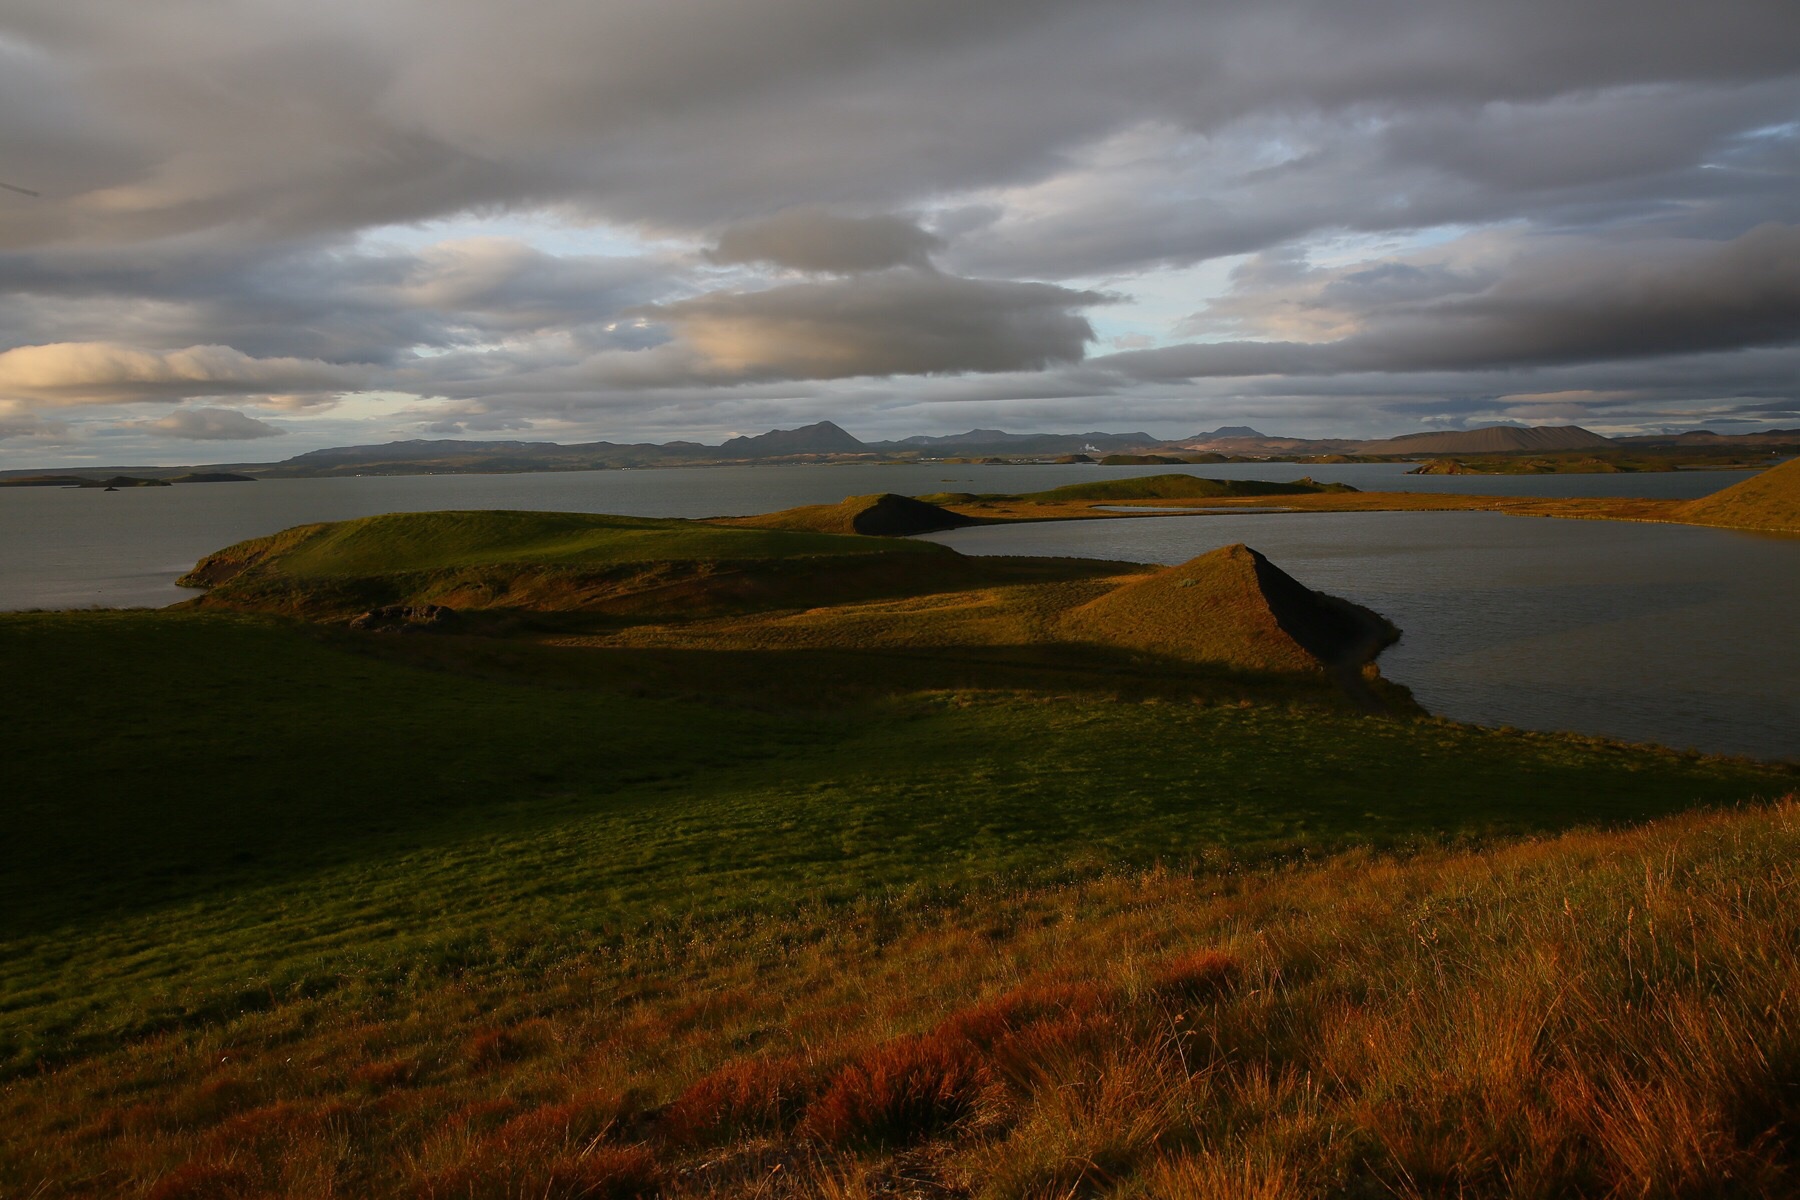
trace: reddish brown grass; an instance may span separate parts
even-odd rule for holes
[[[661,1129],[666,1137],[679,1144],[710,1142],[746,1135],[775,1132],[791,1128],[818,1089],[819,1073],[799,1058],[785,1057],[734,1060],[692,1082],[662,1114]]]
[[[652,1153],[643,1146],[626,1147],[597,1147],[580,1152],[540,1158],[514,1159],[502,1157],[485,1158],[420,1181],[414,1194],[421,1200],[629,1200],[656,1194],[664,1176]]]
[[[1216,949],[1203,949],[1166,962],[1156,969],[1151,984],[1151,991],[1160,997],[1181,1002],[1196,1003],[1213,1000],[1234,988],[1242,974],[1242,963],[1236,956]]]
[[[185,1164],[159,1179],[147,1192],[147,1200],[242,1200],[257,1193],[256,1185],[249,1173],[229,1163],[207,1162],[194,1162]]]
[[[1784,1197],[1800,1194],[1800,803],[1681,818],[1638,829],[1400,858],[1354,855],[1301,869],[1205,878],[1153,873],[987,898],[979,905],[886,910],[748,937],[672,941],[664,960],[644,948],[615,992],[574,968],[405,994],[389,1009],[335,995],[284,1003],[220,1029],[169,1032],[0,1087],[0,1194],[208,1200],[230,1196],[516,1200],[541,1197],[895,1195],[1254,1197],[1345,1194],[1470,1197]],[[496,1018],[523,996],[530,1020]]]
[[[932,1036],[898,1038],[872,1047],[839,1069],[823,1093],[806,1110],[801,1129],[809,1136],[832,1146],[903,1146],[943,1132],[973,1116],[992,1081],[985,1064],[962,1039]]]

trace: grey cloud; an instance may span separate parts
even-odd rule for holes
[[[225,343],[252,357],[293,357],[367,367],[399,367],[416,347],[440,350],[487,344],[547,330],[591,348],[650,345],[658,336],[622,316],[623,309],[666,295],[677,279],[673,265],[655,257],[551,256],[512,239],[489,237],[442,243],[412,251],[317,240],[224,246],[177,238],[124,250],[62,249],[0,254],[0,285],[31,301],[0,307],[0,347],[59,341],[112,341],[152,351],[210,340]]]
[[[0,440],[17,439],[47,439],[61,437],[69,432],[68,422],[51,419],[0,400]]]
[[[716,293],[641,310],[646,316],[669,325],[703,372],[723,378],[827,379],[871,375],[1014,371],[1079,360],[1093,335],[1091,324],[1072,310],[1107,302],[1108,296],[1048,284],[969,279],[904,268],[834,280],[785,285],[754,292]]]
[[[92,342],[24,346],[0,353],[0,398],[57,406],[112,404],[158,400],[175,401],[204,395],[277,395],[289,392],[348,391],[366,382],[363,372],[312,360],[254,358],[225,346],[205,345],[164,352],[146,351],[110,343]]]
[[[766,263],[800,271],[826,273],[857,273],[899,266],[929,267],[931,253],[944,245],[940,238],[921,229],[915,222],[898,216],[849,217],[811,209],[794,209],[735,225],[723,231],[708,258],[722,264]]]
[[[1757,226],[1800,224],[1800,27],[1789,0],[1615,2],[1334,0],[989,0],[674,0],[635,6],[549,0],[524,18],[483,0],[268,6],[244,0],[14,0],[0,17],[0,176],[45,192],[41,201],[0,192],[0,353],[76,344],[108,347],[113,375],[0,389],[35,408],[202,395],[272,397],[299,411],[351,387],[379,387],[482,406],[429,419],[582,421],[596,410],[712,427],[709,403],[745,422],[811,405],[924,403],[927,392],[1000,406],[1234,403],[1270,387],[1356,399],[1372,374],[1487,404],[1509,370],[1550,385],[1600,365],[1655,361],[1668,371],[1657,398],[1772,395],[1789,380],[1763,351],[1792,327],[1791,246]],[[1195,334],[1235,343],[1137,351],[1079,367],[1095,293],[1030,281],[1075,280],[1130,291],[1132,274],[1362,235],[1447,228],[1504,226],[1544,255],[1436,261],[1410,253],[1328,273],[1262,256]],[[458,215],[538,214],[672,239],[674,248],[616,260],[477,239],[411,251],[359,240],[364,231]],[[184,376],[165,359],[205,345],[242,357]],[[851,276],[796,285],[781,271]]]
[[[1005,192],[1013,207],[959,239],[947,261],[959,269],[1065,278],[1102,276],[1255,251],[1322,231],[1392,232],[1454,224],[1533,220],[1553,228],[1653,222],[1674,234],[1729,237],[1765,220],[1800,221],[1800,135],[1785,124],[1800,117],[1800,81],[1791,78],[1752,86],[1624,87],[1530,101],[1254,115],[1200,137],[1176,125],[1143,126],[1076,153],[1064,171],[1030,188]],[[1271,146],[1283,148],[1279,161],[1268,161]]]
[[[1138,379],[1483,369],[1597,360],[1647,358],[1785,344],[1800,339],[1800,227],[1769,225],[1729,242],[1661,241],[1571,246],[1554,241],[1484,274],[1387,266],[1319,273],[1289,294],[1255,297],[1241,309],[1269,321],[1291,306],[1315,323],[1348,325],[1357,330],[1334,340],[1203,343],[1117,354],[1094,362]]]
[[[1346,8],[1329,0],[1235,3],[896,0],[849,6],[822,0],[666,1],[625,20],[614,6],[553,2],[524,21],[481,0],[399,0],[379,6],[261,9],[179,0],[157,5],[25,0],[8,11],[14,36],[68,67],[46,85],[96,144],[122,140],[140,149],[100,186],[67,174],[64,228],[110,238],[241,223],[282,230],[333,229],[417,219],[485,204],[571,203],[620,219],[696,226],[806,203],[892,208],[953,190],[1043,177],[1071,149],[1143,120],[1208,132],[1253,111],[1520,101],[1609,86],[1766,79],[1793,70],[1800,38],[1785,0],[1735,0],[1702,8],[1681,0],[1648,0],[1628,9],[1528,0],[1502,6],[1468,0],[1429,7],[1387,0]]]
[[[283,431],[236,410],[213,408],[188,409],[184,408],[154,420],[124,422],[121,427],[143,431],[179,440],[210,441],[252,440],[282,435]]]

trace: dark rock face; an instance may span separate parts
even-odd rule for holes
[[[427,629],[441,629],[453,622],[456,615],[454,610],[446,606],[431,604],[408,605],[398,604],[385,606],[362,613],[349,622],[349,627],[354,630],[378,632],[399,632]]]
[[[1397,641],[1401,632],[1387,619],[1365,607],[1306,587],[1258,552],[1246,547],[1253,559],[1257,584],[1282,631],[1327,666],[1358,666],[1374,659],[1381,650]]]

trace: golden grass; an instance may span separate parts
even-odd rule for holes
[[[1354,635],[1312,637],[1320,629],[1302,629],[1303,623],[1321,627],[1328,604],[1315,593],[1311,593],[1246,546],[1236,543],[1120,586],[1066,613],[1065,627],[1080,637],[1173,658],[1225,663],[1247,671],[1310,672],[1351,653]],[[1351,613],[1362,614],[1372,628],[1379,620],[1374,615],[1340,602],[1346,628],[1354,622]],[[1331,650],[1342,643],[1341,655]],[[1369,645],[1370,656],[1379,643]]]
[[[571,958],[346,1004],[329,996],[285,1001],[221,1028],[169,1033],[4,1086],[0,1188],[10,1195],[290,1196],[1156,1196],[1792,1196],[1800,1125],[1800,905],[1800,801],[1764,809],[1683,816],[1629,831],[1578,833],[1473,853],[1355,854],[1290,869],[1121,875],[1075,885],[752,920],[730,928],[654,931]]]
[[[1800,459],[1792,459],[1712,495],[1690,502],[1682,507],[1680,519],[1687,522],[1744,529],[1800,533]]]

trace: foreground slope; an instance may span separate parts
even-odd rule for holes
[[[1742,1195],[1778,1195],[1791,1179],[1800,1037],[1785,999],[1800,989],[1794,881],[1800,826],[1792,805],[1462,853],[1428,849],[1285,866],[1268,854],[1549,830],[1776,795],[1793,784],[1782,770],[1593,742],[1310,710],[954,694],[819,720],[636,698],[593,685],[507,683],[408,667],[276,622],[203,612],[0,617],[0,646],[43,687],[0,694],[21,805],[5,808],[1,1030],[15,1074],[0,1086],[0,1190],[19,1195],[364,1197],[1262,1195],[1445,1192],[1467,1196],[1701,1194],[1727,1176]]]
[[[1679,519],[1687,523],[1779,532],[1800,532],[1800,458],[1790,460],[1709,496],[1688,503],[1679,510]]]

